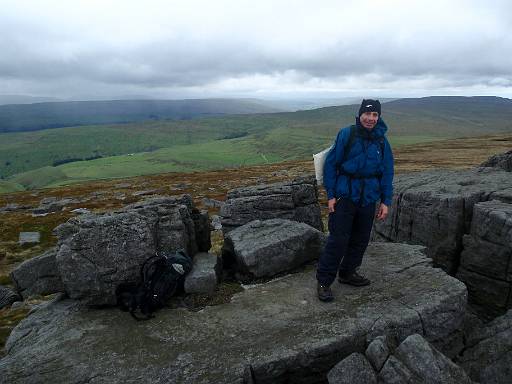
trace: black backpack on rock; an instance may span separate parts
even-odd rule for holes
[[[139,284],[130,283],[120,284],[116,290],[117,302],[123,311],[128,311],[137,320],[146,320],[153,317],[152,313],[158,309],[164,307],[168,299],[175,293],[177,289],[183,282],[186,275],[192,268],[192,259],[183,251],[181,250],[174,253],[160,253],[146,260],[141,268],[141,275]],[[142,317],[137,314],[142,314]]]

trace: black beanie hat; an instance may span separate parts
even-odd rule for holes
[[[360,117],[363,113],[368,112],[377,112],[380,117],[381,113],[381,105],[379,101],[380,100],[364,99],[363,98],[361,105],[359,109],[358,116]]]

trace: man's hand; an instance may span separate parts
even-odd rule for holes
[[[388,215],[388,210],[389,212],[388,206],[382,203],[381,203],[379,207],[378,212],[376,216],[377,219],[381,221],[385,220]]]
[[[335,207],[337,200],[336,198],[333,198],[328,200],[328,209],[329,213],[333,213],[335,211]]]

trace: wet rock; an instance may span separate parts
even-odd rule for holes
[[[194,255],[192,270],[185,278],[184,287],[186,293],[207,293],[205,294],[213,293],[217,287],[221,273],[221,260],[215,255],[202,252]]]
[[[326,381],[329,370],[340,361],[355,352],[363,353],[367,345],[367,335],[373,332],[373,325],[392,308],[416,315],[416,322],[427,340],[445,337],[460,329],[465,310],[466,291],[463,284],[440,270],[424,265],[427,260],[420,247],[389,243],[369,245],[363,266],[364,273],[374,282],[369,287],[357,288],[333,283],[336,300],[328,304],[319,302],[316,296],[315,270],[311,269],[247,289],[233,296],[230,303],[207,307],[198,312],[167,308],[161,310],[153,320],[135,323],[128,314],[114,308],[101,310],[82,307],[78,301],[66,300],[43,306],[22,321],[13,331],[6,344],[6,356],[0,360],[0,377],[7,383],[52,382],[67,383],[92,382],[127,383],[143,379],[148,382],[203,383],[236,383],[253,381],[257,383],[317,383]],[[397,316],[398,323],[388,325],[393,328],[402,326]],[[393,333],[392,329],[382,329],[384,333]]]
[[[497,201],[489,201],[474,205],[472,222],[470,234],[464,236],[463,241],[464,248],[461,255],[460,268],[456,276],[468,286],[471,301],[479,308],[481,313],[487,317],[494,317],[505,313],[507,309],[512,308],[512,300],[509,300],[509,293],[512,289],[512,204],[508,204]]]
[[[26,261],[22,263],[11,272],[10,276],[17,290],[24,299],[34,295],[46,295],[64,291],[64,286],[60,277],[60,274],[56,264],[56,249],[53,248],[40,255]]]
[[[493,321],[476,330],[468,336],[466,349],[458,362],[464,367],[472,379],[483,384],[507,384],[512,382],[512,310],[509,310],[506,314],[493,320]]]
[[[501,154],[494,155],[486,161],[479,166],[484,167],[489,167],[500,168],[506,171],[511,172],[512,172],[512,150],[509,151]]]
[[[9,288],[4,286],[0,285],[0,309],[1,309],[10,305],[16,302],[21,299],[19,295],[15,292]]]
[[[362,353],[354,353],[344,359],[333,368],[328,374],[328,380],[329,384],[351,384],[355,383],[362,384],[377,384],[377,377],[371,365]]]
[[[241,274],[250,277],[270,277],[282,272],[296,268],[307,262],[318,258],[325,242],[326,235],[307,224],[281,219],[274,219],[270,220],[255,220],[233,230],[226,234],[223,250],[223,259],[229,265],[235,262],[237,271]]]
[[[389,218],[383,222],[375,222],[373,239],[426,245],[427,252],[437,266],[452,274],[456,273],[459,264],[461,251],[463,247],[463,235],[469,233],[473,214],[473,206],[477,203],[494,199],[505,199],[512,191],[512,180],[511,173],[495,168],[481,168],[472,170],[456,171],[441,170],[396,176],[394,186],[395,192]]]
[[[228,192],[227,199],[221,208],[220,213],[223,229],[226,232],[254,220],[264,220],[277,218],[291,220],[306,223],[319,230],[323,230],[320,207],[318,203],[318,193],[316,179],[312,177],[288,182],[260,185],[235,189]]]
[[[38,232],[20,232],[19,235],[19,245],[32,244],[36,244],[40,242],[40,233]]]

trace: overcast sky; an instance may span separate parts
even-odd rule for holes
[[[105,99],[123,97],[179,98],[201,97],[249,97],[272,98],[365,96],[396,97],[438,95],[493,95],[512,97],[512,5],[509,1],[433,0],[424,1],[388,0],[245,1],[101,0],[11,0],[0,0],[0,94],[18,94],[75,99]]]

